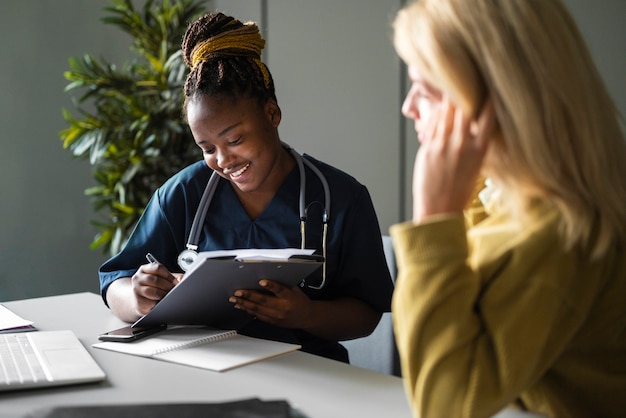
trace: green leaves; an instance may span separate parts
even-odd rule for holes
[[[133,37],[132,50],[136,56],[121,69],[103,59],[96,59],[90,54],[69,59],[70,70],[63,74],[69,82],[65,89],[72,97],[77,116],[62,108],[63,118],[69,126],[59,133],[63,146],[77,158],[89,159],[96,185],[84,191],[92,200],[94,210],[102,216],[102,220],[91,222],[100,230],[90,248],[101,248],[111,254],[117,253],[125,242],[155,189],[173,174],[201,157],[182,115],[183,87],[187,71],[182,60],[180,45],[187,24],[201,13],[203,0],[156,1],[147,0],[141,10],[135,10],[131,0],[111,0],[112,6],[104,8],[110,15],[101,20],[106,23],[115,25]]]

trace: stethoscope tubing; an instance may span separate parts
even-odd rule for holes
[[[211,176],[203,193],[193,221],[186,247],[192,250],[197,250],[198,246],[200,233],[211,201],[216,190],[220,177],[218,173],[214,171]]]
[[[324,192],[324,209],[322,217],[323,226],[322,237],[323,266],[322,281],[319,286],[307,285],[309,287],[315,289],[320,289],[325,286],[326,278],[326,251],[328,224],[330,217],[330,205],[331,201],[330,190],[327,180],[321,171],[312,163],[303,157],[288,145],[283,143],[284,146],[288,149],[296,161],[300,175],[299,206],[299,213],[301,224],[301,248],[304,249],[306,241],[305,229],[305,225],[307,217],[306,210],[306,177],[304,165],[311,169],[319,179],[322,184]],[[178,257],[179,266],[186,271],[193,262],[197,253],[200,235],[204,221],[221,176],[215,171],[213,171],[203,193],[194,217],[186,245],[186,249],[182,251]]]

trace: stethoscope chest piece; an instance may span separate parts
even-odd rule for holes
[[[179,265],[184,272],[188,271],[193,263],[197,260],[198,254],[195,250],[187,249],[182,251],[179,255],[177,260]]]

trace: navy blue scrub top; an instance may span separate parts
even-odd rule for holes
[[[327,278],[325,287],[317,291],[306,286],[301,289],[313,300],[329,300],[347,296],[362,300],[379,312],[390,312],[393,283],[385,260],[380,229],[370,195],[366,187],[344,172],[305,155],[324,174],[330,187],[331,201],[327,242]],[[155,192],[123,250],[103,264],[99,270],[101,294],[106,303],[106,292],[109,284],[119,278],[132,276],[142,264],[146,263],[145,254],[150,252],[172,272],[182,272],[177,263],[178,254],[184,250],[197,208],[212,171],[204,161],[199,161],[177,173]],[[300,171],[295,167],[285,180],[264,212],[255,220],[250,219],[237,197],[229,181],[221,178],[208,210],[200,237],[198,251],[249,248],[301,248],[299,205]],[[304,351],[347,362],[347,352],[337,341],[328,341],[299,330],[281,328],[256,320],[249,323],[240,333],[258,337],[301,344]],[[306,231],[306,249],[316,249],[316,254],[322,254],[322,211],[324,203],[324,190],[316,174],[305,165],[307,218]]]

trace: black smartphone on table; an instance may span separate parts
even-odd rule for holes
[[[163,325],[152,327],[133,327],[129,325],[125,327],[114,330],[101,334],[98,338],[102,341],[125,342],[135,341],[166,329],[167,325]]]

